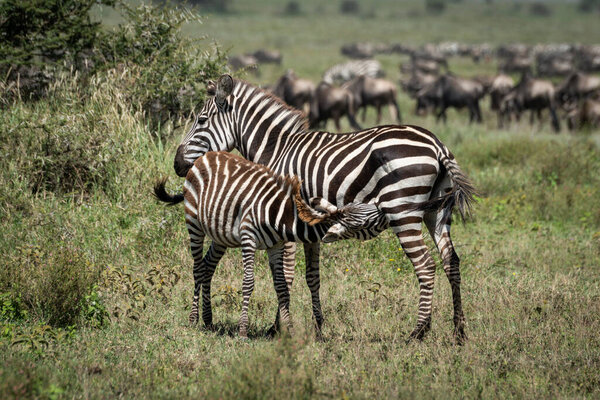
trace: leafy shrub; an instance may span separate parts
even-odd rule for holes
[[[54,326],[63,327],[76,324],[79,320],[86,297],[91,293],[99,277],[99,268],[94,265],[77,249],[63,243],[59,243],[53,248],[42,248],[35,246],[25,246],[18,248],[14,254],[2,261],[2,273],[0,277],[0,290],[10,293],[13,299],[19,299],[31,317]]]
[[[343,0],[340,4],[340,12],[343,14],[358,14],[360,11],[360,7],[359,3],[355,0]]]
[[[6,77],[9,84],[6,88],[27,98],[36,98],[41,96],[58,71],[85,64],[81,60],[90,58],[96,45],[104,39],[99,24],[90,20],[89,9],[95,4],[114,5],[115,0],[5,0],[0,3],[0,75]]]
[[[203,102],[205,95],[205,85],[207,81],[218,77],[225,68],[225,57],[216,45],[212,53],[200,48],[190,39],[184,39],[180,31],[183,24],[200,20],[199,16],[187,10],[154,7],[143,4],[136,8],[122,5],[126,23],[108,35],[108,39],[104,43],[103,53],[113,57],[112,67],[119,67],[123,65],[134,71],[135,79],[123,88],[130,104],[140,109],[156,128],[168,120],[174,120],[188,115],[199,104]]]

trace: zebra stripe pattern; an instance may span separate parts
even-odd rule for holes
[[[428,130],[415,126],[383,126],[345,134],[307,131],[305,117],[260,89],[224,74],[216,85],[209,85],[208,92],[215,95],[206,102],[193,127],[184,138],[177,151],[174,166],[178,174],[184,174],[203,149],[231,151],[234,147],[248,160],[268,166],[278,173],[299,176],[302,180],[302,193],[304,198],[321,197],[339,207],[352,202],[374,205],[381,211],[387,224],[370,231],[365,229],[363,238],[373,237],[388,226],[393,230],[406,254],[413,264],[420,286],[419,310],[417,324],[409,337],[420,339],[430,328],[435,269],[435,264],[422,237],[422,222],[428,228],[442,258],[444,269],[452,287],[454,310],[455,337],[459,343],[465,338],[460,286],[459,259],[455,251],[450,234],[452,208],[457,205],[462,215],[469,211],[476,191],[460,169],[452,153]],[[318,248],[305,245],[305,253],[311,253],[311,259],[318,260]]]
[[[379,77],[383,77],[385,74],[380,62],[372,59],[368,59],[366,60],[353,60],[332,66],[324,72],[322,80],[327,83],[331,84],[336,83],[341,83],[349,81],[354,78],[363,75],[374,78]]]
[[[314,209],[301,198],[299,179],[274,174],[269,168],[252,163],[240,157],[224,152],[209,152],[197,159],[186,176],[183,195],[171,196],[166,193],[163,180],[156,185],[155,194],[159,199],[172,204],[183,201],[185,206],[185,219],[190,239],[191,252],[194,259],[194,273],[195,287],[190,322],[197,323],[199,295],[202,288],[203,320],[206,326],[212,326],[212,312],[210,304],[210,283],[218,262],[229,247],[241,247],[244,267],[242,314],[240,318],[240,337],[247,337],[248,318],[247,313],[250,296],[254,287],[254,257],[256,249],[267,249],[270,266],[279,303],[278,317],[289,326],[289,290],[292,282],[286,280],[284,268],[284,243],[299,241],[317,242],[325,237],[329,242],[355,236],[352,232],[370,228],[373,223],[382,219],[381,213],[373,206],[354,204],[339,209],[323,199],[313,199]],[[312,291],[315,318],[319,329],[322,319],[317,286],[313,286]],[[206,236],[212,239],[212,245],[202,258],[203,243]],[[316,274],[311,267],[307,267],[307,276]],[[335,228],[332,233],[327,232],[332,223]],[[288,246],[288,253],[296,251]],[[310,260],[306,264],[314,265]]]

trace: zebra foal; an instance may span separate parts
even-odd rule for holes
[[[282,321],[290,327],[289,302],[289,290],[283,270],[283,257],[284,243],[300,241],[315,243],[321,241],[329,242],[354,237],[354,232],[363,230],[382,221],[381,214],[375,206],[362,204],[351,204],[339,209],[323,199],[318,198],[312,199],[313,209],[300,196],[300,180],[296,177],[277,175],[267,167],[252,163],[238,156],[225,152],[209,152],[196,160],[186,176],[183,193],[173,196],[168,194],[165,189],[166,180],[159,181],[155,186],[155,195],[159,200],[173,204],[184,202],[186,225],[189,233],[191,250],[194,261],[194,293],[190,322],[197,323],[200,290],[202,289],[203,321],[209,328],[212,324],[212,313],[210,303],[210,286],[212,277],[218,261],[228,247],[241,247],[244,267],[242,291],[243,298],[239,329],[239,337],[247,338],[249,300],[254,287],[254,258],[256,250],[266,249],[278,299],[278,313]],[[213,240],[211,246],[203,258],[203,243],[206,236]],[[319,302],[318,310],[313,310],[319,330],[322,322]],[[318,302],[318,287],[310,287],[314,302]],[[311,281],[313,272],[307,267],[307,282]]]
[[[457,207],[461,214],[467,212],[474,201],[475,189],[447,147],[431,132],[418,126],[402,125],[389,125],[341,134],[308,131],[306,117],[296,110],[292,110],[276,98],[250,84],[223,75],[217,82],[207,85],[207,92],[212,96],[206,101],[193,126],[184,137],[175,155],[174,168],[178,176],[184,176],[196,158],[208,151],[237,149],[243,157],[253,162],[267,166],[277,173],[297,176],[302,179],[301,190],[305,198],[320,197],[339,207],[352,203],[362,203],[374,206],[383,213],[378,228],[356,232],[354,237],[372,238],[387,228],[391,228],[414,267],[420,287],[417,325],[410,334],[411,338],[421,339],[431,326],[432,303],[436,265],[424,241],[422,233],[424,223],[434,240],[452,289],[454,316],[454,335],[460,344],[465,338],[461,292],[460,262],[450,235],[452,209]],[[309,243],[304,245],[307,265],[311,264],[318,281],[319,246]],[[286,271],[293,273],[292,261],[295,246],[287,246]]]

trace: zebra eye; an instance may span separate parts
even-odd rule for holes
[[[208,119],[208,117],[204,116],[198,118],[198,123],[202,125],[205,124]]]

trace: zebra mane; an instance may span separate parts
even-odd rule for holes
[[[269,100],[269,105],[273,105],[280,109],[277,113],[285,113],[289,119],[294,121],[291,131],[296,132],[308,130],[308,120],[306,116],[303,112],[292,107],[287,104],[280,98],[264,89],[258,87],[253,84],[243,80],[235,79],[235,83],[242,86],[241,91],[245,88],[252,91],[252,95],[259,95]]]

